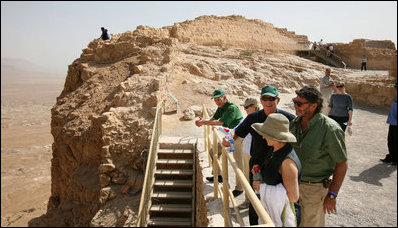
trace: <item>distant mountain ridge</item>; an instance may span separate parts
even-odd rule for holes
[[[41,66],[31,62],[28,60],[20,58],[3,58],[2,56],[1,61],[1,68],[6,68],[14,70],[25,71],[41,72],[50,73],[54,73],[53,71],[43,66]]]
[[[65,77],[65,75],[46,68],[33,63],[25,59],[17,58],[1,58],[1,68],[2,82],[4,78],[21,78],[49,77]]]

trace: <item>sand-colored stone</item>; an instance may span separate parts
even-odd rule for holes
[[[367,58],[367,70],[386,70],[393,69],[392,63],[395,55],[395,70],[396,68],[396,56],[397,54],[395,45],[392,41],[386,40],[374,40],[360,39],[356,39],[351,42],[347,44],[338,43],[334,43],[333,45],[335,53],[338,56],[346,63],[349,68],[355,68],[360,69],[361,65],[361,59],[364,54]]]

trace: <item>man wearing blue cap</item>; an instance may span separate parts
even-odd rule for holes
[[[261,165],[269,153],[271,153],[273,149],[272,147],[268,145],[266,140],[251,127],[252,124],[257,123],[262,123],[266,120],[267,116],[273,113],[280,113],[287,117],[290,121],[294,119],[295,115],[277,108],[277,104],[278,104],[280,100],[278,90],[273,86],[264,86],[261,90],[261,94],[260,99],[263,109],[250,114],[246,117],[243,121],[235,130],[235,134],[234,139],[237,139],[238,137],[245,138],[247,134],[251,133],[252,137],[252,142],[250,151],[251,157],[249,163],[249,170],[251,170],[255,164]],[[252,205],[250,203],[249,208],[249,217],[250,225],[258,225],[258,217]],[[251,171],[249,174],[251,187],[253,187],[253,175]],[[227,146],[230,144],[224,140],[223,145]]]
[[[235,128],[241,121],[243,117],[237,105],[228,100],[223,90],[218,89],[213,92],[213,96],[212,98],[218,107],[213,117],[208,120],[204,120],[200,117],[195,122],[196,126],[209,125],[221,125],[224,127],[231,129]],[[243,164],[242,143],[243,139],[238,139],[234,141],[235,149],[233,153],[235,159],[238,164],[238,167],[243,171]],[[236,196],[240,195],[243,191],[243,188],[240,182],[236,178],[236,185],[233,195]],[[211,182],[214,182],[214,177],[207,177],[206,179]],[[217,181],[222,182],[222,177],[220,174]]]

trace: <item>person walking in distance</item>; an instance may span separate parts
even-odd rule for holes
[[[278,90],[273,86],[267,85],[262,88],[261,91],[260,99],[263,109],[252,113],[246,117],[242,123],[235,129],[234,139],[239,137],[244,138],[250,133],[252,136],[252,141],[251,145],[250,152],[251,157],[249,163],[249,170],[252,170],[254,164],[261,164],[267,156],[268,152],[272,151],[272,146],[267,145],[267,141],[262,138],[251,126],[254,123],[262,123],[266,120],[267,116],[273,113],[280,113],[287,117],[289,121],[294,119],[296,117],[292,114],[276,107],[280,100]],[[249,208],[249,217],[250,225],[258,225],[258,217],[252,205],[250,203]],[[253,174],[250,172],[249,174],[250,184],[253,188]],[[222,144],[225,146],[229,146],[229,144],[225,139]]]
[[[393,165],[397,165],[397,144],[398,140],[397,133],[397,83],[394,84],[395,94],[395,99],[392,105],[387,119],[387,123],[389,124],[388,136],[387,140],[388,150],[389,152],[384,159],[380,159],[381,161],[386,163],[390,163]]]
[[[365,55],[363,55],[361,59],[361,71],[364,70],[366,71],[368,69],[366,67],[367,63],[367,59]]]
[[[213,117],[208,120],[204,120],[200,117],[195,122],[196,126],[209,125],[221,126],[231,129],[235,128],[239,124],[243,118],[242,114],[237,105],[228,100],[224,91],[220,89],[218,89],[213,92],[213,96],[212,98],[218,107]],[[243,170],[242,151],[242,142],[243,138],[234,140],[235,152],[234,150],[233,155],[240,169]],[[243,192],[243,188],[240,182],[236,179],[236,186],[233,192],[234,196],[238,196]],[[214,176],[205,178],[210,182],[214,182]],[[216,178],[218,178],[218,182],[222,182],[222,176],[220,175]]]
[[[346,93],[345,91],[344,84],[343,82],[337,82],[336,85],[337,92],[336,93],[331,95],[329,104],[327,108],[327,116],[335,120],[340,125],[344,132],[345,132],[347,126],[351,126],[352,124],[353,108],[353,103],[351,95]]]
[[[348,167],[344,133],[342,129],[337,122],[321,113],[322,105],[323,101],[321,93],[314,87],[306,86],[301,89],[296,91],[297,96],[293,100],[295,110],[297,116],[294,120],[290,122],[290,131],[296,137],[297,143],[291,143],[300,160],[302,169],[299,187],[299,202],[301,209],[301,227],[316,226],[325,226],[325,214],[336,213],[336,200],[346,174]]]
[[[321,79],[320,84],[320,91],[323,97],[324,102],[323,107],[326,107],[330,100],[330,97],[333,92],[334,88],[334,82],[330,75],[331,71],[331,69],[330,68],[326,68],[325,72],[325,76]]]

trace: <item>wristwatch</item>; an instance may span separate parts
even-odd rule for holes
[[[330,192],[328,192],[327,197],[329,197],[331,199],[336,199],[337,197],[338,196]]]

